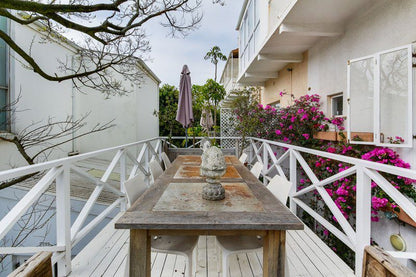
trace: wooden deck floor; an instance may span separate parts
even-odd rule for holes
[[[114,230],[114,223],[110,223],[88,246],[72,261],[73,270],[70,276],[74,277],[97,276],[125,276],[129,241],[129,232],[125,230]],[[287,231],[287,247],[288,265],[290,276],[354,276],[353,271],[337,256],[314,234],[308,228],[303,231]],[[200,236],[197,248],[197,261],[195,277],[221,277],[221,254],[215,243],[215,237],[209,236]],[[255,253],[240,254],[231,256],[229,271],[231,277],[262,277],[262,250]],[[185,257],[176,255],[156,253],[152,252],[152,277],[183,277],[185,270]]]

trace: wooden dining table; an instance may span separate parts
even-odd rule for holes
[[[115,224],[116,229],[130,229],[130,257],[129,269],[131,277],[151,277],[151,237],[161,235],[244,235],[263,236],[263,277],[284,276],[285,268],[285,244],[286,230],[303,230],[303,223],[283,204],[234,156],[226,156],[227,169],[225,175],[220,179],[225,191],[225,199],[220,201],[211,201],[202,199],[202,188],[205,184],[204,179],[199,174],[201,156],[178,156],[173,163],[155,182],[121,217]]]

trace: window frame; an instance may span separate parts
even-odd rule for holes
[[[409,148],[413,147],[413,101],[413,90],[414,80],[413,59],[412,55],[413,51],[413,45],[409,44],[382,51],[367,56],[354,59],[348,61],[347,70],[347,137],[350,144],[360,144],[381,146],[386,147]],[[407,49],[407,72],[408,76],[407,97],[407,136],[403,138],[406,142],[401,144],[396,144],[381,142],[381,111],[380,104],[381,94],[380,79],[381,69],[380,71],[381,64],[380,59],[381,55],[401,50]],[[365,141],[355,141],[351,140],[351,105],[350,101],[351,97],[351,76],[350,71],[352,63],[362,61],[370,58],[374,59],[373,70],[374,68],[373,113],[373,142]]]
[[[329,100],[330,101],[326,101],[329,102],[329,113],[331,116],[332,117],[345,117],[344,110],[344,93],[342,92],[337,92],[339,93],[332,94],[327,96]],[[342,98],[342,102],[343,106],[342,113],[339,115],[334,115],[333,104],[333,100],[334,98],[338,98],[340,97]]]
[[[257,49],[256,36],[260,23],[260,17],[258,0],[250,0],[247,5],[243,17],[242,21],[240,25],[240,31],[239,35],[240,39],[240,61],[241,59],[240,68],[241,73],[247,66],[255,56],[254,54]],[[251,30],[249,30],[248,20],[251,20]]]
[[[0,84],[0,89],[5,91],[6,105],[10,105],[10,79],[9,81],[10,75],[10,61],[9,48],[7,44],[5,42],[5,86],[1,85]],[[3,129],[1,123],[0,126],[0,132],[4,133],[5,132],[10,132],[11,128],[10,119],[11,116],[10,111],[5,110],[7,111],[3,111],[5,114],[5,128]],[[5,23],[6,32],[10,34],[10,21],[8,18],[4,18],[6,25]]]

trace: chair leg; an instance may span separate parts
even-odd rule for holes
[[[190,251],[185,253],[187,259],[186,260],[186,273],[185,277],[193,277],[193,268],[195,264],[195,262],[194,251]]]
[[[224,249],[222,249],[222,277],[228,277],[229,275],[229,255],[230,253]]]

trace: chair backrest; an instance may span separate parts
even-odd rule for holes
[[[253,166],[250,171],[255,177],[256,175],[256,178],[259,178],[261,172],[263,167],[263,164],[261,162],[257,161]]]
[[[243,164],[247,161],[248,155],[246,153],[242,153],[242,154],[239,159],[239,161]]]
[[[124,183],[125,191],[126,189],[126,195],[130,206],[140,197],[147,188],[147,186],[143,175],[139,174],[134,177],[128,180]]]
[[[165,170],[171,166],[171,162],[168,157],[166,153],[164,152],[162,152],[161,157],[163,161],[165,168]]]
[[[289,193],[292,186],[292,183],[284,178],[278,175],[277,175],[272,178],[267,186],[267,187],[273,194],[276,198],[284,204],[286,204]]]
[[[149,163],[149,167],[151,175],[152,175],[153,181],[154,182],[159,176],[163,174],[163,170],[159,163],[154,159],[152,159]]]

